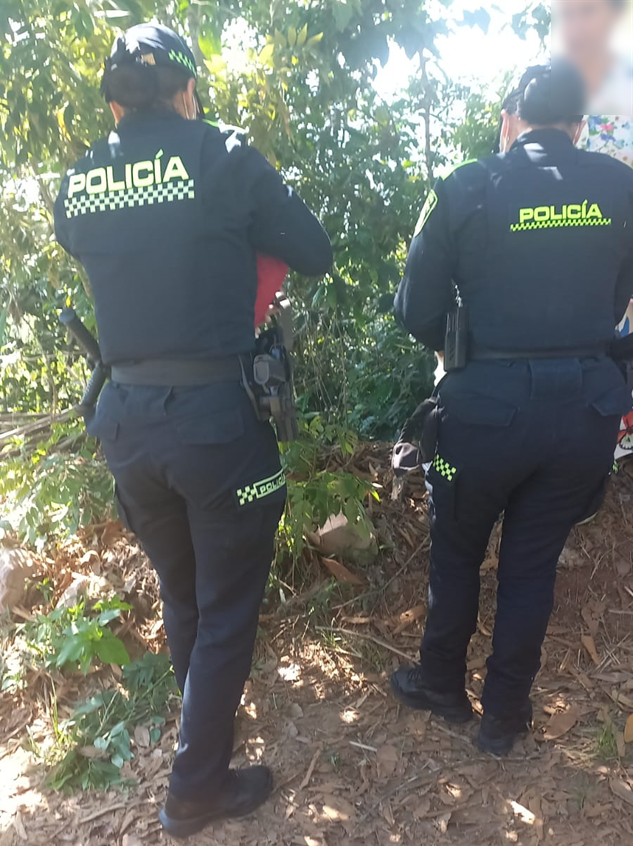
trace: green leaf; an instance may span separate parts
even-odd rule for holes
[[[0,350],[4,346],[5,342],[6,327],[9,307],[9,302],[7,301],[4,306],[0,311]]]
[[[294,47],[297,43],[297,31],[295,27],[290,27],[288,31],[288,43],[290,47]]]
[[[211,32],[207,32],[198,36],[198,43],[204,58],[208,60],[222,53],[222,48],[221,39]]]
[[[67,636],[63,642],[61,649],[55,656],[55,665],[61,668],[71,662],[79,661],[86,647],[86,643],[82,638],[75,636]]]
[[[209,59],[205,59],[204,63],[209,72],[212,76],[222,76],[226,73],[227,67],[227,62],[219,55],[215,55]]]
[[[105,637],[100,641],[95,644],[95,651],[99,659],[104,663],[108,663],[122,666],[130,663],[130,657],[125,646],[121,640],[113,635],[109,637]]]
[[[269,43],[262,49],[259,55],[259,60],[261,64],[266,65],[272,67],[275,49],[275,43]]]
[[[482,30],[484,34],[488,33],[491,21],[490,13],[485,8],[481,8],[473,12],[469,11],[463,11],[463,23],[471,28],[478,27]]]
[[[302,46],[306,43],[308,31],[308,26],[309,25],[305,24],[298,34],[297,39],[297,45]]]
[[[382,126],[387,126],[390,122],[391,117],[389,109],[386,106],[382,105],[375,110],[374,115],[377,122]]]
[[[340,33],[346,30],[351,21],[354,16],[354,11],[351,2],[342,2],[335,2],[332,9],[336,26]]]
[[[97,619],[97,623],[99,627],[103,627],[114,620],[120,618],[121,614],[121,609],[117,608],[113,608],[104,611],[100,613]]]

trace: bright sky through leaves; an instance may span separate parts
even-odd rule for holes
[[[516,35],[511,28],[512,16],[525,9],[525,0],[505,0],[497,4],[484,3],[480,0],[453,0],[448,9],[451,21],[462,21],[465,13],[474,13],[483,7],[490,13],[490,26],[487,35],[477,26],[453,26],[454,31],[450,36],[438,38],[438,47],[443,68],[453,80],[466,81],[477,80],[484,88],[496,91],[508,71],[520,71],[534,62],[543,58],[543,50],[536,33],[532,31],[525,41]],[[406,85],[407,77],[416,71],[417,62],[408,60],[403,50],[392,46],[390,62],[379,74],[375,84],[387,101]]]

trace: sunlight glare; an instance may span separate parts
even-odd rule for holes
[[[350,724],[357,722],[360,716],[359,712],[353,708],[349,708],[342,711],[340,717],[342,722]]]
[[[497,8],[490,9],[491,21],[487,35],[478,27],[457,26],[452,23],[450,35],[438,37],[438,47],[442,67],[452,81],[474,83],[496,91],[508,72],[514,73],[545,57],[537,35],[532,31],[524,41],[510,29],[511,17],[525,6],[523,0],[505,0],[502,14]],[[375,81],[376,89],[387,102],[391,101],[403,91],[410,76],[416,73],[418,66],[418,59],[410,60],[402,48],[392,44],[389,60],[385,67],[380,69]],[[454,0],[450,7],[450,17],[452,21],[461,21],[464,11],[474,12],[482,6],[481,0]]]

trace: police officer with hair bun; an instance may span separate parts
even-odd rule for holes
[[[477,626],[481,567],[494,524],[504,514],[498,573],[497,611],[492,648],[482,701],[483,715],[477,742],[485,753],[508,755],[517,737],[527,731],[532,719],[530,692],[540,665],[541,649],[553,605],[557,563],[573,525],[595,511],[611,469],[620,416],[631,404],[621,371],[610,355],[615,332],[633,292],[633,172],[624,165],[605,156],[574,149],[585,109],[585,85],[577,70],[563,61],[530,69],[506,103],[501,154],[461,166],[438,184],[428,197],[413,240],[404,277],[396,299],[396,312],[404,327],[421,342],[444,355],[447,374],[427,408],[422,443],[426,445],[432,545],[428,614],[418,667],[396,670],[391,681],[395,696],[409,707],[430,711],[456,724],[473,718],[465,684],[467,648]],[[512,138],[514,121],[518,121],[519,139]]]
[[[215,819],[247,815],[270,796],[273,776],[265,766],[229,770],[233,747],[233,722],[250,669],[260,606],[272,560],[275,534],[285,501],[285,483],[273,428],[259,417],[247,389],[254,345],[259,253],[308,276],[325,274],[333,263],[330,241],[316,218],[260,154],[233,132],[225,133],[203,121],[196,85],[196,63],[189,46],[174,32],[160,25],[142,24],[118,37],[104,71],[102,91],[116,121],[116,130],[95,145],[66,175],[54,210],[57,240],[86,268],[93,293],[103,361],[112,371],[88,430],[100,440],[115,480],[121,517],[140,540],[158,574],[164,606],[164,622],[177,680],[183,695],[179,744],[161,822],[169,834],[188,837]]]

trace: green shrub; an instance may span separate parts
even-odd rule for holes
[[[40,551],[50,539],[75,535],[80,527],[107,519],[113,515],[113,480],[105,464],[97,455],[98,443],[86,435],[83,420],[74,420],[69,423],[55,425],[49,439],[33,449],[25,446],[17,457],[3,460],[0,466],[0,495],[4,500],[5,524],[9,523],[20,538]]]
[[[358,445],[358,437],[345,427],[325,423],[320,415],[305,415],[301,421],[301,439],[282,448],[282,459],[288,475],[288,504],[281,523],[278,546],[280,557],[289,556],[295,564],[304,549],[306,532],[314,530],[325,523],[330,516],[342,514],[369,537],[370,528],[365,509],[365,503],[370,496],[378,500],[378,495],[373,485],[345,470],[332,471],[320,469],[324,456],[330,451],[340,451],[343,457],[348,459],[352,457]]]
[[[165,720],[164,715],[170,700],[176,693],[175,681],[169,657],[161,654],[146,653],[142,658],[126,666],[123,671],[122,685],[114,689],[105,690],[77,705],[71,718],[60,722],[57,727],[55,748],[47,755],[52,767],[47,780],[51,788],[67,791],[92,789],[105,790],[112,786],[123,785],[130,781],[121,774],[124,764],[133,758],[131,737],[136,727],[141,726],[147,730],[147,742],[151,747],[160,741]]]
[[[90,608],[84,599],[73,607],[55,609],[46,615],[40,615],[20,627],[17,634],[47,669],[79,669],[85,674],[89,673],[95,659],[108,664],[127,665],[130,659],[124,644],[108,627],[109,623],[119,618],[123,612],[131,610],[131,606],[116,597],[97,602]]]

